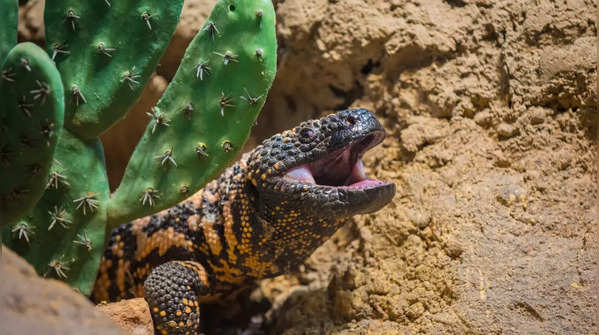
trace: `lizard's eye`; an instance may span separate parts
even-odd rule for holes
[[[310,128],[302,128],[300,131],[300,136],[304,139],[308,139],[314,136],[314,131]]]

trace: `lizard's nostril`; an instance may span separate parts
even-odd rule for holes
[[[350,114],[347,118],[347,121],[348,125],[354,125],[356,123],[356,119],[355,116],[351,115]]]

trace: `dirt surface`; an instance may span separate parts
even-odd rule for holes
[[[273,306],[265,312],[262,329],[269,334],[597,334],[599,330],[597,262],[597,121],[597,6],[595,1],[505,0],[492,1],[364,0],[275,0],[278,19],[279,59],[277,78],[249,145],[303,120],[346,107],[372,108],[388,131],[387,140],[364,158],[370,176],[395,181],[399,191],[393,202],[379,213],[355,218],[311,257],[298,273],[260,282],[252,299],[269,301]],[[187,0],[181,24],[157,72],[160,78],[171,78],[184,48],[207,15],[214,0]],[[123,167],[128,155],[107,144],[108,163]],[[137,140],[119,133],[127,130],[127,123],[105,135]],[[143,129],[143,117],[126,120]],[[144,97],[140,104],[152,105]]]
[[[39,278],[31,265],[8,249],[2,247],[0,255],[0,307],[0,335],[21,335],[25,334],[48,335],[52,334],[71,335],[119,335],[124,334],[102,313],[96,310],[91,302],[61,281]]]
[[[136,335],[154,335],[154,331],[148,305],[143,298],[137,298],[120,301],[116,303],[102,304],[98,305],[97,309],[104,313],[124,330],[127,334]]]

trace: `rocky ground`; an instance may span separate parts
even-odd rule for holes
[[[370,175],[396,182],[399,191],[392,204],[376,214],[357,217],[311,257],[298,273],[260,282],[251,300],[269,302],[271,307],[251,309],[263,317],[262,330],[269,334],[597,334],[598,321],[597,160],[597,4],[592,0],[505,0],[491,1],[363,0],[279,0],[275,1],[278,18],[279,60],[277,78],[249,145],[280,130],[288,128],[300,121],[347,107],[368,107],[375,112],[388,131],[387,140],[364,159]],[[117,182],[136,137],[144,129],[144,112],[155,102],[176,69],[179,57],[215,1],[188,0],[175,38],[133,113],[104,137],[113,184]],[[41,29],[31,17],[21,28],[22,37],[39,38]]]
[[[50,279],[42,279],[37,276],[33,267],[10,250],[4,247],[0,249],[0,304],[0,335],[22,335],[26,334],[47,335],[57,334],[70,335],[121,335],[125,334],[101,312],[97,310],[87,298],[74,292],[69,286],[62,282]]]

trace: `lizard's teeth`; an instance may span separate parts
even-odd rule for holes
[[[313,176],[308,166],[306,165],[303,165],[296,167],[287,172],[285,176],[288,178],[292,179],[295,181],[297,181],[309,184],[315,184],[315,181]]]
[[[364,168],[363,162],[359,157],[356,162],[353,166],[352,169],[351,173],[347,178],[344,184],[346,185],[350,185],[361,181],[366,180],[366,176]]]
[[[352,175],[357,181],[361,181],[366,179],[366,176],[364,166],[362,159],[358,158],[358,159],[354,165],[352,171]]]

